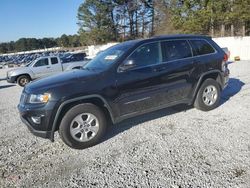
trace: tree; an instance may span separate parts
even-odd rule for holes
[[[220,30],[220,35],[225,37],[225,26],[232,23],[230,19],[231,9],[233,1],[230,2],[226,0],[217,1],[213,0],[194,0],[190,1],[180,0],[172,0],[170,4],[171,4],[171,12],[173,20],[174,27],[182,32],[187,33],[211,34],[214,35],[214,30]]]
[[[171,1],[159,0],[154,2],[154,34],[156,35],[165,34],[169,34],[178,33],[179,31],[174,25],[173,18],[174,14],[173,13],[173,2]],[[179,20],[180,19],[176,20],[179,21]]]
[[[240,23],[242,26],[242,36],[246,36],[245,35],[250,33],[250,28],[247,28],[246,30],[246,25],[249,24],[250,20],[250,12],[249,14],[250,8],[250,0],[234,0],[236,1],[231,1],[232,3],[231,11],[232,9],[232,11],[230,15],[230,21],[235,24],[240,22]]]
[[[18,51],[24,51],[28,50],[27,40],[24,38],[19,39],[18,41],[16,41],[15,45],[15,49]]]
[[[69,39],[67,35],[63,34],[60,38],[59,43],[60,46],[65,47],[69,47]]]
[[[4,43],[0,43],[0,53],[14,52],[54,47],[54,46],[69,47],[74,47],[106,43],[112,41],[123,41],[131,39],[143,38],[161,34],[184,33],[193,33],[217,36],[229,36],[250,35],[250,0],[222,0],[218,1],[214,0],[85,0],[79,7],[77,15],[79,28],[78,34],[72,35],[63,35],[58,38],[45,38],[41,39],[31,38],[22,38],[14,42]]]
[[[82,31],[83,32],[85,36],[87,32],[88,34],[91,40],[87,40],[92,44],[103,43],[108,41],[115,40],[116,40],[116,31],[114,26],[113,7],[114,9],[113,2],[110,0],[85,0],[80,6],[78,10],[78,17],[80,29],[79,28],[79,32],[80,36]]]
[[[1,43],[0,46],[0,52],[3,53],[7,53],[8,52],[7,43]]]

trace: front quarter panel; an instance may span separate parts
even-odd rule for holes
[[[31,76],[32,79],[33,77],[33,73],[29,67],[23,67],[25,68],[21,68],[13,70],[11,75],[8,76],[16,76],[16,77],[20,75],[27,74]]]

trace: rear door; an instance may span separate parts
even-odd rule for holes
[[[170,40],[166,41],[162,41],[161,43],[162,57],[163,63],[160,65],[154,68],[154,70],[157,76],[155,80],[156,80],[157,88],[160,88],[160,91],[158,95],[158,99],[161,103],[158,105],[165,105],[183,102],[189,102],[189,95],[191,91],[192,87],[193,77],[193,72],[195,69],[195,67],[192,55],[192,51],[190,46],[187,40]]]
[[[205,71],[213,69],[218,69],[222,68],[219,66],[219,67],[217,66],[222,64],[221,63],[223,57],[220,56],[208,41],[204,39],[193,39],[189,41],[193,49],[193,53],[195,58],[196,64],[199,64],[199,67],[202,67],[202,71],[200,72],[201,74],[204,70]]]
[[[51,66],[49,70],[50,72],[50,74],[54,74],[62,72],[62,66],[57,57],[52,57],[51,56],[50,61]]]

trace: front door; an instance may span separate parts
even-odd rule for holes
[[[118,96],[116,100],[116,104],[118,107],[120,116],[128,115],[142,111],[144,111],[157,105],[157,101],[155,101],[155,96],[157,92],[157,86],[155,82],[156,75],[154,71],[154,67],[161,63],[161,59],[160,42],[154,42],[152,43],[144,44],[136,49],[125,61],[132,61],[136,65],[132,68],[122,72],[117,72],[117,84]]]
[[[50,70],[51,66],[50,66],[48,58],[42,58],[40,59],[36,62],[34,63],[32,67],[32,71],[34,72],[36,78],[44,77],[50,74]]]

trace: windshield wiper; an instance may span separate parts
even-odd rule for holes
[[[94,70],[92,71],[97,70],[99,69],[100,70],[102,68],[94,67],[83,67],[80,69],[87,70]]]

